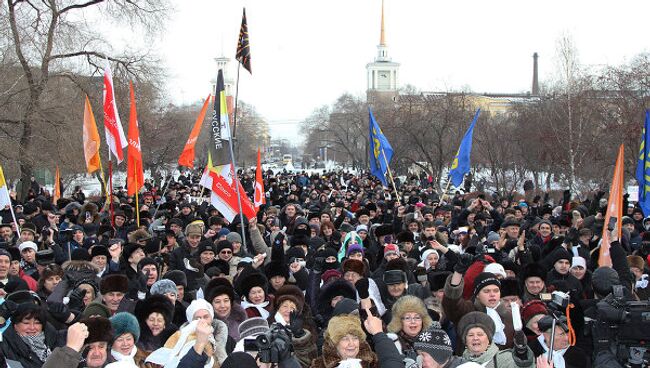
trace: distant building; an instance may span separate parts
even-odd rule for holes
[[[384,4],[382,0],[380,35],[380,41],[377,47],[378,53],[373,62],[366,64],[367,78],[367,100],[369,104],[393,101],[398,104],[401,100],[418,101],[424,103],[429,100],[452,95],[463,95],[477,108],[496,114],[504,113],[510,110],[514,104],[539,101],[538,62],[538,53],[533,53],[533,73],[531,91],[526,93],[486,93],[464,92],[432,92],[426,91],[416,95],[399,95],[399,85],[398,81],[400,64],[392,61],[389,55],[385,35],[385,23]]]
[[[366,65],[367,75],[367,98],[370,103],[379,100],[390,100],[395,98],[397,94],[399,71],[400,63],[393,62],[388,52],[388,48],[385,37],[384,4],[382,0],[381,22],[380,31],[380,41],[377,47],[377,55],[374,61]]]

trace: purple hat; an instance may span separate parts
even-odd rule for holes
[[[359,252],[363,254],[365,257],[365,251],[363,247],[361,245],[357,244],[351,244],[348,248],[346,254],[346,256],[348,256],[353,253]]]

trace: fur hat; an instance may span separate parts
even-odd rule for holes
[[[425,304],[420,298],[410,295],[405,295],[396,300],[392,308],[392,318],[387,327],[388,332],[397,333],[402,329],[401,319],[405,313],[416,313],[420,315],[422,319],[422,330],[427,329],[433,322],[427,311]]]
[[[396,241],[399,243],[406,242],[414,243],[415,242],[413,233],[409,231],[403,231],[399,233],[398,233],[396,237]]]
[[[110,321],[113,328],[114,333],[113,337],[116,339],[123,335],[130,332],[133,336],[136,343],[139,339],[140,335],[140,328],[137,320],[135,316],[127,312],[119,312],[110,318]]]
[[[82,312],[82,318],[88,318],[96,316],[103,317],[108,319],[111,315],[111,312],[108,307],[100,302],[90,302]]]
[[[163,279],[167,279],[173,281],[177,286],[181,285],[185,287],[187,287],[187,276],[183,271],[179,270],[171,270],[173,271],[168,271],[163,277]]]
[[[145,325],[147,320],[152,313],[160,313],[165,319],[166,326],[169,326],[172,322],[175,307],[167,297],[163,295],[158,294],[156,295],[151,295],[145,299],[137,303],[135,307],[134,313],[138,320],[141,326]]]
[[[152,238],[151,236],[146,230],[142,229],[138,229],[129,233],[127,236],[128,241],[131,243],[135,243],[139,241],[146,240],[148,240]]]
[[[451,341],[447,333],[443,330],[438,322],[434,322],[425,330],[424,330],[417,336],[413,345],[414,349],[418,352],[426,352],[439,364],[444,364],[453,356],[453,349],[451,345]]]
[[[393,226],[389,224],[384,224],[375,228],[375,236],[379,238],[380,237],[393,234]]]
[[[265,265],[264,269],[266,277],[270,279],[276,276],[280,276],[286,279],[290,278],[289,277],[289,268],[285,263],[276,261],[272,261],[266,265]]]
[[[321,314],[325,313],[326,310],[331,309],[331,300],[338,296],[342,296],[345,298],[356,300],[357,296],[356,291],[353,285],[347,281],[342,279],[338,279],[323,285],[318,296],[318,309]]]
[[[248,299],[250,290],[255,287],[259,287],[263,289],[266,293],[268,289],[268,281],[265,275],[258,272],[255,271],[246,273],[242,272],[239,277],[237,281],[238,284],[236,290],[238,295],[242,298]]]
[[[113,328],[110,320],[104,317],[93,317],[91,318],[86,318],[79,321],[87,326],[89,335],[85,340],[84,344],[90,344],[96,342],[105,342],[110,343],[113,339]]]
[[[108,250],[105,246],[101,245],[96,245],[91,248],[90,255],[91,259],[97,256],[104,256],[108,259],[112,258],[111,257],[110,254]]]
[[[349,315],[340,315],[331,318],[324,334],[324,339],[332,342],[335,347],[342,338],[349,334],[358,337],[360,341],[364,341],[367,337],[362,328],[359,316]]]
[[[631,267],[635,267],[643,271],[645,266],[645,263],[642,257],[635,255],[628,255],[627,258],[628,266]]]
[[[302,313],[303,311],[305,300],[304,295],[302,291],[299,287],[292,285],[282,285],[274,294],[274,304],[276,312],[283,301],[288,300],[292,301],[296,305],[298,313]]]
[[[204,288],[204,292],[205,300],[212,304],[215,297],[222,295],[227,294],[233,304],[236,299],[234,289],[229,280],[221,277],[217,277],[209,281]]]
[[[101,280],[100,286],[100,290],[101,294],[106,294],[110,292],[118,292],[127,293],[129,289],[129,283],[128,279],[125,275],[121,274],[112,274],[105,277]]]
[[[172,280],[162,279],[157,281],[151,286],[150,293],[153,295],[163,295],[167,293],[171,293],[177,295],[178,295],[178,290],[175,283]]]
[[[350,271],[355,272],[361,276],[362,277],[366,276],[367,272],[367,268],[364,262],[354,259],[346,259],[342,264],[342,272],[344,276],[346,274],[345,273]]]
[[[471,328],[478,327],[482,329],[486,334],[490,342],[492,342],[495,331],[495,325],[491,318],[485,313],[476,311],[468,313],[461,318],[458,324],[457,329],[460,334],[461,339],[465,344],[466,337],[468,332]]]
[[[428,272],[427,277],[428,281],[430,290],[433,292],[443,289],[447,279],[451,272],[447,271],[440,271],[436,272]]]
[[[522,295],[521,287],[518,279],[514,278],[506,278],[501,280],[500,279],[501,287],[501,298],[509,296],[516,296],[521,297]]]
[[[537,277],[544,281],[546,280],[546,277],[547,273],[542,266],[537,263],[531,263],[527,265],[526,265],[522,271],[521,279],[525,282],[527,278],[533,277]]]

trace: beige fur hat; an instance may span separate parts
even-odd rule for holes
[[[339,315],[330,319],[329,323],[324,335],[324,339],[329,339],[336,346],[343,337],[349,334],[358,337],[362,342],[367,338],[361,326],[361,322],[359,316],[349,315]]]
[[[433,322],[427,311],[425,304],[420,298],[410,295],[406,295],[399,298],[394,304],[392,308],[392,318],[387,327],[388,332],[397,333],[402,329],[402,324],[401,319],[404,314],[409,313],[416,313],[420,315],[422,319],[422,331],[426,330]]]

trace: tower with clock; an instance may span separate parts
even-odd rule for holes
[[[397,96],[397,84],[399,67],[399,63],[393,62],[388,53],[388,47],[385,41],[384,12],[384,4],[382,0],[381,23],[380,41],[377,47],[377,55],[374,62],[368,63],[366,67],[367,73],[367,94],[368,102],[372,103],[377,100],[392,99]]]

